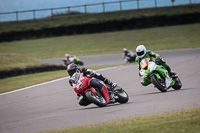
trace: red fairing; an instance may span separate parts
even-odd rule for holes
[[[79,94],[82,95],[83,91],[83,89],[84,89],[89,86],[89,83],[91,80],[92,79],[85,76],[84,77],[82,72],[79,78],[79,81],[75,84],[73,84],[74,91]]]
[[[104,98],[108,104],[109,102],[110,104],[109,95],[109,94],[106,86],[104,85],[102,89],[101,88],[102,95],[103,93]]]
[[[88,92],[87,91],[91,91],[95,94],[97,94],[94,88],[88,88],[87,90],[86,89],[84,93]]]

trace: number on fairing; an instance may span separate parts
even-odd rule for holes
[[[76,89],[79,90],[81,87],[83,83],[83,81],[81,81],[77,83]]]

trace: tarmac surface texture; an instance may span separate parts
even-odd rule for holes
[[[54,130],[101,123],[110,121],[114,121],[131,118],[139,116],[146,116],[170,112],[192,108],[200,107],[200,70],[199,72],[200,64],[200,49],[188,49],[184,50],[156,51],[163,57],[164,57],[171,68],[176,71],[183,85],[181,90],[177,90],[169,89],[168,92],[163,93],[158,90],[152,85],[145,87],[140,84],[141,79],[138,74],[137,65],[135,64],[120,66],[97,70],[113,82],[115,82],[127,92],[129,96],[129,101],[125,104],[111,104],[106,107],[100,108],[93,104],[83,107],[78,104],[77,96],[73,89],[68,83],[68,77],[22,89],[14,92],[6,93],[0,95],[0,132],[5,133],[38,132],[43,131]],[[92,58],[85,66],[91,65],[89,63],[97,65],[107,65],[109,59],[113,59],[108,63],[112,62],[121,64],[124,63],[120,54],[116,54],[91,57],[93,56],[83,58],[81,59]]]

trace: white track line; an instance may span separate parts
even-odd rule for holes
[[[65,77],[63,78],[62,78],[50,81],[38,84],[30,86],[23,88],[12,91],[0,94],[0,96],[9,94],[21,91],[25,90],[39,86],[51,83],[65,79],[69,78],[70,77]]]
[[[66,77],[54,80],[42,83],[30,86],[23,88],[8,92],[0,94],[0,96],[1,96],[13,93],[22,91],[32,88],[47,84],[55,82],[66,79],[70,78],[68,77],[70,76]],[[108,67],[110,68],[105,68],[97,70],[97,71],[110,70],[108,69],[118,68],[116,67]]]

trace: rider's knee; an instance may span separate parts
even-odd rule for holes
[[[143,80],[142,79],[141,84],[144,86],[146,86],[150,84],[148,83]]]

